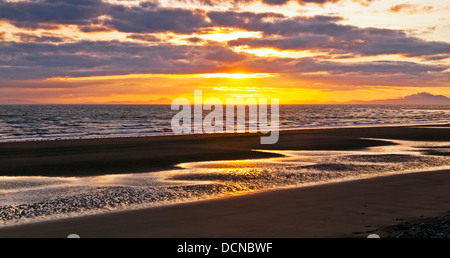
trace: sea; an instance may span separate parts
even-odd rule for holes
[[[170,105],[0,105],[0,142],[96,138],[149,136],[174,134],[171,127],[172,117],[180,111],[172,110]],[[330,128],[376,126],[407,125],[434,124],[448,123],[450,116],[450,105],[441,106],[437,105],[281,105],[279,113],[279,130],[318,128]],[[249,124],[257,124],[257,121],[247,120],[247,129]],[[204,111],[203,116],[207,115],[209,111]]]
[[[129,174],[107,174],[95,176],[72,177],[18,176],[0,176],[0,228],[36,222],[153,207],[247,194],[273,189],[287,188],[396,174],[450,169],[450,142],[437,142],[378,139],[392,142],[392,145],[376,146],[361,150],[324,151],[254,150],[279,154],[278,158],[226,161],[205,161],[178,164],[173,170],[157,171]],[[178,111],[171,110],[170,106],[133,105],[0,105],[0,142],[31,141],[49,141],[61,139],[155,136],[172,134],[171,119]],[[410,105],[281,105],[279,118],[281,130],[299,129],[410,125],[449,124],[450,106]],[[435,130],[449,130],[449,127],[439,127]],[[258,121],[248,121],[249,125]]]

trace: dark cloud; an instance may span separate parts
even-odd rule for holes
[[[229,44],[231,46],[240,46],[245,45],[249,46],[253,48],[275,48],[281,50],[319,50],[324,48],[326,44],[323,43],[328,41],[328,36],[322,35],[309,35],[305,36],[293,38],[273,39],[263,39],[247,38],[243,38],[236,40],[230,41]]]
[[[207,13],[207,15],[211,21],[211,25],[216,26],[224,26],[229,27],[242,28],[255,31],[263,31],[264,27],[271,23],[264,21],[269,18],[274,19],[287,19],[283,14],[266,12],[266,13],[240,12],[229,11],[225,12],[212,11]]]
[[[262,4],[263,3],[270,5],[283,5],[289,2],[291,0],[262,0]]]
[[[229,11],[227,12],[210,12],[207,14],[214,26],[223,26],[243,29],[251,31],[260,31],[267,35],[280,35],[284,36],[297,35],[301,33],[309,33],[333,35],[339,35],[352,29],[353,27],[335,24],[336,22],[342,20],[342,17],[332,16],[325,16],[301,17],[289,18],[277,13],[264,13],[236,12]]]
[[[83,42],[53,44],[47,43],[25,42],[0,42],[0,79],[41,79],[51,77],[60,77],[69,76],[73,77],[144,73],[182,74],[223,72],[224,70],[234,66],[236,62],[244,60],[245,56],[234,52],[220,45],[190,46],[163,44],[149,46],[144,44],[114,41],[81,41]]]
[[[257,21],[266,18],[283,18],[282,14],[267,13],[263,14],[245,13],[238,14],[230,12],[228,13],[212,12],[207,15],[214,20],[214,24],[207,23],[205,11],[176,8],[162,8],[157,1],[146,1],[137,6],[131,6],[107,3],[101,0],[45,0],[12,2],[0,0],[0,19],[7,20],[16,26],[29,29],[56,29],[60,25],[78,25],[81,31],[88,32],[108,31],[114,29],[122,32],[137,33],[148,33],[169,31],[187,34],[219,24],[231,26],[236,26],[240,23],[251,29],[256,29],[263,25],[273,28],[258,28],[268,32],[276,33],[280,29],[275,25],[298,28],[298,22],[286,20],[280,24],[269,23],[263,24]],[[311,3],[320,4],[331,2],[336,2],[340,0],[296,0],[301,4]],[[274,5],[281,5],[289,2],[285,0],[263,0],[263,3]],[[232,0],[235,4],[252,2],[257,0]],[[201,4],[214,4],[215,0],[206,1],[200,0]],[[105,21],[98,17],[108,17]],[[251,22],[245,21],[251,18]]]
[[[266,47],[275,48],[283,50],[312,50],[337,54],[350,54],[366,56],[370,56],[388,54],[399,54],[410,57],[421,57],[426,59],[432,56],[435,59],[441,58],[442,59],[450,57],[450,44],[445,42],[432,42],[408,36],[405,32],[398,30],[371,28],[359,28],[355,26],[336,24],[342,18],[331,16],[299,17],[274,19],[266,22],[265,18],[271,16],[267,14],[259,16],[251,13],[221,12],[213,12],[208,14],[212,21],[219,26],[238,27],[254,31],[261,31],[265,34],[263,38],[244,38],[228,42],[230,46],[237,46],[246,45],[250,47]]]
[[[362,75],[372,75],[372,76],[385,74],[386,75],[392,74],[415,75],[423,75],[432,72],[443,72],[446,68],[445,66],[417,64],[413,62],[395,61],[381,61],[365,62],[346,64],[328,61],[319,61],[309,58],[305,58],[296,65],[300,72],[310,73],[319,72],[327,72],[331,74],[335,74],[344,75],[358,73]]]
[[[38,25],[44,26],[47,24],[66,24],[85,25],[90,23],[90,20],[96,18],[105,13],[105,9],[108,5],[99,0],[79,0],[75,1],[67,0],[49,0],[33,1],[7,2],[3,0],[0,3],[0,19],[4,19],[8,20],[13,24],[19,27],[33,28]]]
[[[88,33],[97,32],[103,32],[114,31],[114,29],[110,27],[104,25],[92,24],[90,25],[79,25],[78,28],[80,31]]]
[[[45,34],[45,33],[41,35],[37,35],[29,33],[15,33],[14,35],[19,37],[21,41],[30,42],[48,42],[57,43],[65,41],[67,38],[65,37],[61,37],[50,34]]]
[[[313,23],[316,27],[308,26],[308,28],[318,30],[329,29],[338,33],[343,27],[337,25],[330,27],[335,22],[341,17],[319,16],[308,18],[287,19],[283,14],[271,13],[233,12],[208,12],[197,10],[161,7],[155,2],[144,2],[137,6],[130,6],[106,3],[100,0],[84,0],[80,1],[64,0],[52,0],[9,2],[0,0],[0,19],[7,20],[16,26],[31,29],[43,28],[48,29],[55,29],[62,25],[78,25],[81,31],[92,32],[115,30],[130,33],[149,33],[170,31],[176,33],[188,34],[215,26],[224,26],[241,28],[249,30],[263,31],[268,34],[283,34],[296,33],[307,28],[305,24]],[[338,0],[299,0],[300,3],[315,3],[322,4],[326,2],[334,2]],[[283,4],[287,1],[271,0],[265,0],[270,4]],[[267,22],[266,19],[283,19],[278,22]],[[213,21],[208,23],[207,17]],[[325,22],[328,26],[320,26]],[[234,1],[240,3],[249,1]]]
[[[15,26],[23,29],[30,30],[37,30],[41,29],[46,30],[56,30],[60,28],[62,26],[59,24],[53,23],[55,24],[49,23],[34,22],[24,21],[26,22],[20,21],[9,21]]]
[[[335,3],[343,1],[347,1],[345,0],[188,0],[188,2],[192,2],[199,3],[206,5],[213,6],[224,2],[228,2],[234,4],[234,5],[254,3],[256,2],[258,3],[262,3],[268,5],[284,5],[288,3],[289,2],[295,2],[301,5],[311,4],[322,5],[330,3]],[[352,0],[353,2],[357,2],[365,6],[369,5],[373,0]],[[179,0],[184,2],[187,0]]]
[[[144,8],[143,6],[137,7],[112,6],[108,14],[113,18],[105,23],[118,30],[118,31],[136,33],[148,33],[170,31],[177,33],[189,34],[197,31],[201,28],[210,26],[205,19],[204,13],[200,11],[172,8],[154,8],[153,6]]]
[[[14,25],[18,27],[33,29],[44,28],[58,28],[58,25],[78,25],[81,31],[88,32],[107,31],[113,29],[124,32],[142,33],[172,31],[176,33],[191,33],[202,27],[208,26],[205,20],[203,13],[199,11],[174,8],[160,8],[156,2],[146,2],[142,3],[138,6],[129,7],[124,5],[111,4],[98,0],[48,0],[20,2],[8,2],[0,0],[0,19],[7,20]],[[106,16],[111,18],[106,21],[98,18],[102,16]]]
[[[160,74],[182,74],[215,73],[225,72],[237,67],[259,73],[281,73],[291,76],[312,76],[311,73],[326,72],[333,77],[348,76],[348,78],[378,76],[385,77],[402,75],[406,78],[415,78],[421,81],[425,79],[432,81],[447,76],[444,72],[447,67],[440,65],[419,64],[411,62],[397,62],[389,61],[367,62],[348,64],[310,58],[295,59],[291,58],[267,58],[235,53],[225,47],[214,44],[198,46],[181,46],[162,44],[150,46],[136,43],[112,41],[102,41],[94,42],[85,41],[73,43],[61,43],[57,45],[48,43],[24,42],[0,42],[0,79],[7,80],[41,79],[55,77],[77,77],[111,75],[149,73]]]
[[[368,37],[362,37],[354,39],[336,38],[331,38],[326,35],[306,35],[291,38],[271,39],[256,39],[244,38],[228,42],[230,46],[239,46],[246,45],[255,48],[274,48],[282,50],[310,50],[320,52],[326,52],[332,54],[350,54],[354,56],[372,56],[388,54],[400,54],[409,57],[420,57],[431,60],[445,59],[450,57],[450,44],[442,42],[428,42],[417,38],[401,37],[385,37],[380,35],[376,38]]]
[[[196,37],[189,37],[191,38],[187,38],[186,40],[192,43],[198,43],[203,41],[203,39]]]
[[[231,50],[226,48],[214,47],[212,49],[208,49],[211,47],[209,47],[205,49],[207,54],[205,55],[205,59],[219,62],[228,63],[234,63],[242,61],[246,59],[246,55],[237,53]]]
[[[374,85],[397,86],[424,87],[425,85],[430,86],[447,86],[450,73],[445,71],[448,67],[441,65],[418,64],[413,62],[379,61],[371,62],[345,63],[320,60],[314,58],[289,59],[275,58],[268,59],[261,59],[249,60],[243,64],[243,68],[262,73],[280,73],[284,77],[298,80],[303,83],[309,81],[316,83],[323,83],[337,87],[348,86]],[[320,85],[321,89],[328,86]]]
[[[7,80],[42,79],[52,77],[76,77],[146,73],[183,74],[225,72],[237,67],[254,72],[273,73],[283,73],[292,76],[309,77],[322,71],[329,74],[319,76],[362,78],[361,82],[372,76],[387,78],[407,77],[409,82],[414,78],[418,81],[448,78],[448,73],[444,72],[448,66],[386,61],[345,64],[332,61],[334,57],[344,58],[390,54],[399,54],[409,57],[418,57],[428,60],[440,60],[450,57],[450,44],[443,42],[431,42],[409,36],[403,31],[386,29],[364,28],[341,24],[343,18],[335,16],[288,17],[278,13],[228,12],[192,10],[173,8],[162,8],[155,2],[149,1],[136,6],[113,5],[99,0],[46,0],[23,2],[8,2],[0,0],[0,19],[8,20],[17,26],[31,29],[42,28],[53,29],[66,24],[77,25],[80,30],[86,32],[93,32],[113,30],[129,33],[128,38],[141,41],[130,42],[110,41],[84,41],[65,44],[65,39],[49,33],[19,33],[22,42],[12,42],[0,41],[0,79]],[[187,38],[186,42],[203,44],[189,45],[171,45],[160,40],[151,33],[168,32],[189,34],[210,29],[220,27],[262,32],[263,38],[243,38],[231,41],[226,44],[204,41],[195,37]],[[256,48],[267,47],[285,50],[305,50],[323,52],[324,56],[297,59],[293,58],[261,57],[234,52],[230,47],[244,45]],[[301,4],[311,3],[320,4],[338,1],[314,0],[300,0]],[[265,4],[280,5],[288,2],[282,0],[264,0]],[[215,1],[204,0],[205,5]],[[5,33],[0,34],[0,39],[4,39]],[[239,1],[234,3],[251,2],[245,0]],[[357,1],[364,4],[371,1]],[[159,44],[148,44],[155,41]]]
[[[244,68],[262,73],[280,73],[288,75],[301,76],[323,72],[329,75],[349,76],[349,78],[356,75],[375,76],[372,78],[377,78],[377,76],[388,76],[401,74],[404,76],[426,76],[443,72],[448,68],[443,65],[438,65],[420,64],[412,62],[398,61],[377,61],[367,62],[345,63],[326,60],[320,60],[316,58],[301,58],[297,59],[281,58],[255,58],[247,60],[242,64]]]
[[[139,34],[131,34],[133,35],[128,35],[127,38],[132,39],[144,41],[149,42],[157,42],[159,41],[158,37],[157,37],[153,35]]]

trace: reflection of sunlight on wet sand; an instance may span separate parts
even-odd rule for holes
[[[215,161],[209,161],[182,163],[177,165],[180,169],[151,173],[125,174],[84,177],[0,177],[0,193],[28,190],[76,186],[91,187],[98,187],[119,186],[130,187],[196,185],[201,184],[212,184],[214,176],[224,173],[249,176],[257,174],[263,170],[273,172],[299,172],[312,166],[331,162],[355,165],[362,164],[369,164],[386,165],[381,162],[390,164],[384,160],[378,162],[375,158],[385,155],[393,155],[392,162],[403,163],[395,160],[402,154],[405,160],[417,157],[435,157],[422,153],[429,148],[448,151],[449,142],[422,142],[380,139],[370,139],[375,140],[391,141],[393,145],[371,147],[362,150],[342,151],[315,150],[311,151],[285,150],[255,150],[255,151],[271,153],[283,155],[275,158]],[[418,164],[418,170],[437,168],[438,169],[448,167],[446,166],[427,164]],[[203,174],[210,174],[211,178],[207,180],[189,179],[190,174],[196,175]],[[362,156],[362,158],[352,161],[352,157]],[[409,168],[398,172],[414,171]],[[448,156],[435,156],[447,160]],[[360,160],[370,156],[371,160]],[[322,173],[331,171],[321,170]]]
[[[177,166],[184,170],[173,171],[165,176],[172,179],[196,180],[200,178],[209,178],[212,180],[215,178],[220,181],[227,177],[219,175],[233,175],[247,178],[252,174],[256,176],[262,170],[277,173],[281,171],[292,173],[308,172],[309,173],[334,173],[337,167],[339,171],[353,171],[347,177],[353,179],[359,176],[363,178],[385,174],[414,172],[415,171],[424,171],[444,169],[450,168],[448,164],[448,157],[444,156],[439,156],[427,155],[422,152],[428,148],[444,148],[450,144],[446,142],[423,142],[383,139],[370,139],[392,142],[392,145],[371,147],[362,150],[340,151],[316,150],[299,151],[295,150],[255,150],[255,151],[271,153],[282,155],[283,157],[260,159],[251,159],[232,161],[210,161],[183,163]],[[357,174],[352,167],[368,170]],[[342,167],[337,166],[332,166],[338,164]],[[188,177],[192,174],[192,178]],[[326,169],[328,164],[329,169]],[[304,183],[299,181],[299,184]],[[205,176],[198,176],[201,174]]]
[[[211,161],[197,162],[181,163],[176,166],[184,169],[203,168],[245,168],[266,167],[284,165],[293,165],[295,162],[295,165],[302,164],[314,164],[308,161],[312,160],[308,157],[290,157],[287,152],[281,151],[270,151],[270,153],[274,153],[284,155],[284,157],[271,158],[261,159],[252,159],[232,161]],[[264,150],[260,152],[265,152]]]
[[[181,163],[176,166],[185,169],[201,168],[205,169],[210,168],[220,169],[231,168],[248,168],[265,167],[285,165],[293,165],[297,166],[302,165],[310,165],[320,163],[320,158],[335,157],[353,155],[402,155],[422,155],[421,150],[414,146],[437,147],[443,145],[445,146],[445,143],[430,142],[418,142],[394,140],[382,139],[370,139],[373,140],[381,140],[391,142],[394,144],[392,145],[371,147],[363,150],[338,151],[322,150],[258,150],[253,151],[272,153],[284,156],[282,157],[259,159],[212,161]]]
[[[283,157],[260,159],[252,159],[229,161],[210,161],[183,163],[177,166],[182,170],[160,172],[161,176],[171,181],[182,180],[202,183],[209,182],[212,187],[219,185],[232,190],[222,192],[220,196],[240,195],[269,190],[285,188],[291,188],[356,180],[398,174],[433,171],[450,169],[450,155],[449,142],[422,142],[382,139],[371,139],[391,142],[391,145],[371,147],[360,150],[331,151],[327,150],[300,151],[296,150],[281,151],[277,150],[254,150],[257,151],[278,154]],[[435,148],[449,155],[430,155],[425,152],[431,148]]]
[[[331,151],[323,150],[304,151],[290,150],[285,151],[261,150],[256,151],[281,154],[281,157],[262,159],[251,159],[228,161],[213,161],[182,163],[172,170],[149,173],[108,175],[84,177],[0,177],[0,224],[9,223],[36,218],[60,217],[69,214],[92,214],[117,210],[140,208],[232,196],[277,189],[308,186],[404,173],[421,172],[450,169],[450,142],[425,142],[387,140],[393,145],[372,147],[360,150]]]

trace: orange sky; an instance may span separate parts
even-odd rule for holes
[[[192,99],[194,90],[203,90],[204,97],[214,97],[224,100],[228,97],[254,97],[279,98],[282,104],[328,103],[401,97],[423,91],[450,96],[450,1],[394,1],[383,0],[363,1],[343,0],[337,1],[315,0],[282,1],[256,0],[243,3],[239,1],[190,1],[107,1],[95,0],[76,2],[68,0],[31,2],[32,1],[0,1],[0,103],[52,103],[75,104],[94,103],[121,104],[170,104],[173,99],[180,97]]]

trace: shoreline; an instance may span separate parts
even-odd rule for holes
[[[149,208],[144,208],[20,225],[13,225],[0,228],[0,237],[62,237],[75,232],[84,237],[276,237],[349,237],[360,237],[367,233],[393,225],[393,218],[416,219],[422,216],[428,217],[439,216],[450,209],[450,169],[440,171],[416,172],[368,176],[368,178],[344,179],[337,182],[320,182],[316,184],[246,193],[242,195],[209,199]],[[0,176],[23,176],[78,177],[160,171],[174,169],[177,164],[197,161],[254,159],[277,157],[281,154],[254,151],[289,150],[362,150],[368,147],[395,145],[391,140],[450,142],[449,124],[415,127],[408,126],[365,128],[354,128],[286,131],[280,132],[280,141],[273,145],[260,145],[258,134],[191,135],[156,137],[123,138],[92,140],[75,140],[44,142],[0,143]],[[449,155],[448,151],[438,152],[430,155]],[[294,229],[284,223],[295,225]],[[350,232],[360,232],[353,236]],[[325,225],[330,231],[324,231]]]
[[[389,175],[338,182],[331,182],[308,186],[280,189],[274,189],[249,194],[183,203],[125,211],[120,211],[102,214],[9,226],[0,228],[0,238],[20,238],[24,237],[39,238],[64,238],[70,234],[78,234],[83,238],[202,238],[336,238],[353,238],[366,237],[373,232],[383,237],[392,237],[392,228],[401,223],[439,216],[444,216],[450,209],[450,170],[436,171]]]
[[[169,136],[133,137],[90,139],[0,143],[0,176],[58,176],[62,177],[133,173],[142,173],[172,169],[177,169],[176,165],[180,163],[217,160],[234,160],[279,157],[277,154],[260,152],[254,150],[356,150],[375,146],[392,145],[392,143],[381,140],[370,140],[374,139],[412,140],[423,141],[450,141],[447,131],[435,127],[447,128],[449,124],[444,125],[381,127],[367,127],[328,129],[311,129],[280,131],[280,140],[274,145],[261,145],[259,141],[262,134],[210,134]]]
[[[450,171],[450,166],[446,166],[427,170],[410,171],[399,173],[382,173],[371,175],[338,178],[325,181],[303,183],[298,185],[289,185],[272,188],[253,190],[241,192],[230,192],[218,195],[206,196],[199,198],[176,200],[159,203],[149,203],[141,205],[135,205],[120,207],[118,209],[106,210],[101,209],[97,210],[85,211],[76,213],[60,214],[56,216],[51,216],[32,218],[24,218],[19,221],[2,225],[0,225],[0,231],[4,229],[24,226],[36,224],[44,224],[66,220],[88,218],[94,216],[103,216],[111,214],[117,214],[136,211],[161,208],[205,202],[218,201],[225,199],[249,195],[255,195],[280,191],[287,191],[297,189],[331,185],[343,183],[349,183],[372,179],[402,175],[407,175],[419,173],[424,173],[446,171]]]
[[[262,135],[258,131],[254,132],[246,131],[245,132],[225,133],[227,132],[219,133],[201,133],[179,134],[170,133],[168,134],[159,134],[137,135],[113,135],[101,137],[85,137],[81,136],[73,137],[68,137],[40,139],[26,139],[22,140],[18,139],[7,141],[1,141],[0,139],[0,144],[33,142],[66,141],[89,140],[116,139],[129,139],[138,138],[161,137],[186,136],[211,135],[219,136],[227,134],[231,135],[238,134],[255,134]],[[344,126],[316,127],[312,127],[280,128],[279,132],[299,131],[308,130],[322,130],[345,129],[372,128],[401,127],[422,127],[422,126],[427,128],[432,127],[443,127],[450,126],[447,121],[444,123],[437,123],[403,124],[375,124]]]

